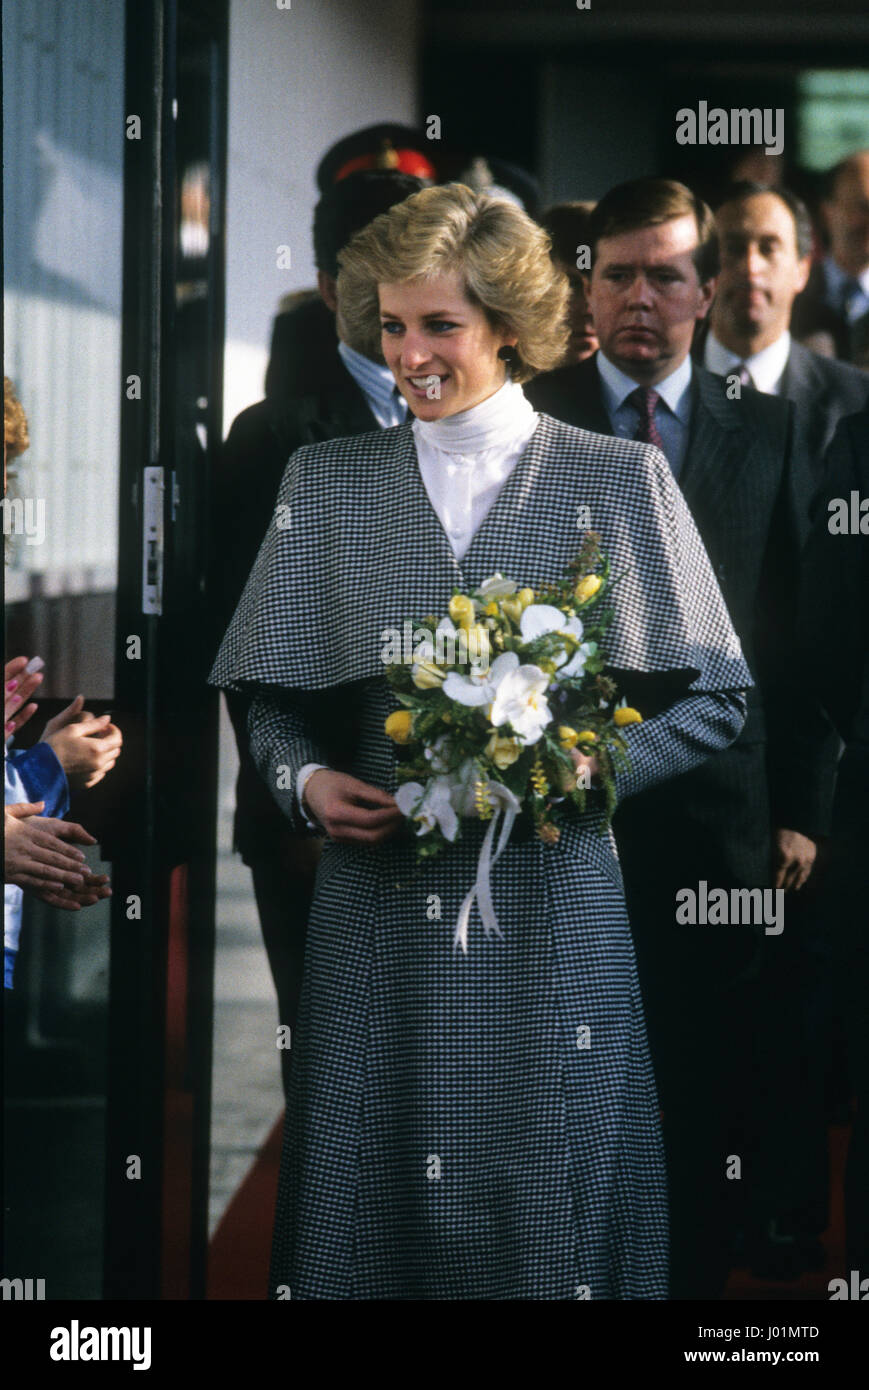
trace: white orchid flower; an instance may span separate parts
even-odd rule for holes
[[[395,800],[402,814],[418,823],[417,835],[423,835],[438,826],[446,839],[452,842],[455,838],[458,830],[458,817],[450,799],[452,785],[449,777],[436,777],[424,788],[419,782],[408,782],[399,787],[395,794]]]
[[[449,740],[447,735],[442,735],[429,747],[424,750],[424,756],[431,764],[433,772],[440,774],[447,772],[448,764],[444,757],[445,750],[448,744]]]
[[[531,604],[522,614],[520,621],[520,631],[524,641],[528,642],[547,634],[556,633],[572,637],[580,644],[569,659],[565,650],[553,658],[560,679],[581,675],[588,659],[598,649],[595,643],[581,643],[584,628],[580,619],[576,616],[568,617],[559,609],[552,605],[544,604]]]
[[[519,667],[519,657],[514,651],[500,654],[488,668],[480,667],[474,669],[467,675],[451,672],[447,675],[442,687],[444,694],[453,701],[469,707],[483,706],[492,703],[503,680]]]
[[[503,678],[499,685],[490,715],[491,724],[497,728],[509,722],[521,743],[526,746],[537,742],[553,716],[544,695],[549,683],[549,678],[537,665],[521,666]]]
[[[475,816],[477,812],[476,801],[476,791],[480,776],[474,760],[469,758],[462,763],[457,771],[451,775],[451,802],[454,809],[460,817],[468,817]]]
[[[597,652],[597,644],[593,642],[588,643],[581,643],[567,664],[558,668],[557,676],[558,680],[580,675],[584,672],[587,660]]]
[[[499,571],[481,584],[474,592],[473,597],[483,605],[493,600],[513,595],[519,587],[515,581],[505,579]]]

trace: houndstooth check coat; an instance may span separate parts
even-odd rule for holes
[[[474,913],[467,956],[452,950],[452,933],[462,899],[474,880],[483,827],[465,821],[462,839],[421,874],[414,875],[412,846],[400,837],[374,849],[327,841],[316,881],[286,1120],[271,1274],[272,1294],[299,1299],[477,1300],[660,1299],[667,1297],[667,1210],[657,1103],[617,856],[611,834],[600,835],[598,814],[573,812],[555,847],[516,833],[493,871],[493,900],[504,939],[486,939]],[[681,686],[669,708],[628,731],[632,767],[618,779],[622,796],[685,770],[731,742],[741,728],[750,677],[702,545],[663,455],[648,446],[592,434],[540,415],[534,435],[459,564],[422,484],[410,425],[306,447],[289,459],[271,525],[211,673],[212,684],[251,693],[249,724],[255,761],[287,816],[301,830],[294,775],[307,762],[325,762],[388,790],[396,789],[396,753],[382,726],[396,703],[381,672],[385,629],[445,612],[453,591],[472,589],[497,570],[532,588],[562,575],[579,548],[578,507],[584,507],[619,575],[608,653],[615,669],[665,674]],[[330,744],[345,718],[355,734],[342,763]]]

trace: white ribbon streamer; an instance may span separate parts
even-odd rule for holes
[[[487,782],[487,791],[490,798],[496,805],[482,844],[478,861],[476,881],[462,903],[457,920],[454,937],[454,947],[467,954],[468,926],[472,907],[476,897],[485,934],[488,939],[493,934],[503,938],[494,909],[491,896],[490,873],[506,846],[522,802],[507,788],[498,782]],[[493,854],[492,847],[503,815],[497,847]]]

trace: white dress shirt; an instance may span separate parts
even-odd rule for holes
[[[750,375],[755,389],[768,394],[779,395],[792,343],[791,335],[787,330],[771,344],[757,353],[744,358],[726,348],[710,329],[704,348],[704,366],[714,373],[724,376],[734,374],[743,362]]]
[[[377,422],[383,429],[404,423],[407,413],[407,403],[399,391],[391,370],[351,348],[343,340],[339,340],[338,352],[345,366],[362,392]]]
[[[660,399],[656,404],[655,421],[671,471],[678,479],[684,462],[691,419],[691,393],[692,365],[689,353],[672,373],[653,387]],[[595,355],[605,405],[614,433],[624,438],[633,439],[636,435],[639,416],[636,407],[628,400],[640,384],[620,370],[601,350]]]
[[[829,254],[823,259],[822,266],[825,283],[825,300],[828,305],[843,316],[850,325],[869,311],[869,266],[855,276],[849,276]]]
[[[457,559],[461,560],[535,432],[538,416],[520,386],[509,380],[496,392],[467,411],[433,421],[414,420],[412,426],[420,473],[428,495]],[[301,799],[309,777],[324,765],[306,763],[297,776],[296,789],[300,807],[310,827],[315,825],[308,817]]]

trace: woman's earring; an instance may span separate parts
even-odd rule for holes
[[[515,347],[508,345],[504,345],[498,349],[497,357],[502,360],[509,363],[515,363],[517,357],[517,353]]]

